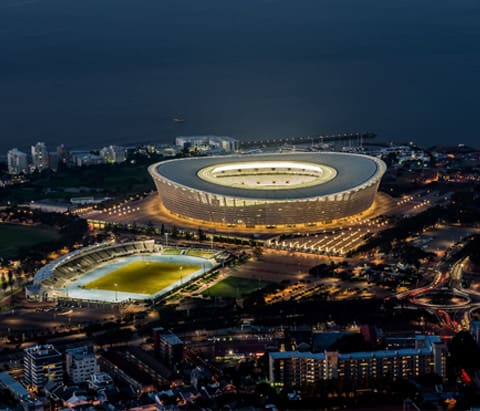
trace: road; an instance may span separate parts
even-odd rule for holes
[[[443,262],[438,265],[436,274],[431,284],[427,286],[414,289],[395,295],[399,299],[407,299],[410,304],[428,309],[438,317],[440,321],[453,331],[457,331],[461,329],[469,329],[471,320],[472,312],[480,308],[480,292],[463,287],[463,272],[468,263],[468,256],[457,261],[449,267],[447,263]],[[436,295],[452,296],[448,304],[436,303],[429,302],[426,297]]]

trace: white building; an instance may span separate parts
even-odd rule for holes
[[[42,171],[49,168],[49,156],[46,144],[42,142],[39,142],[32,146],[31,145],[32,164],[32,168],[35,170]]]
[[[104,147],[104,148],[100,150],[100,154],[107,163],[121,163],[125,161],[126,161],[126,149],[123,147],[111,145],[108,147]]]
[[[49,344],[45,345],[36,345],[25,348],[24,353],[24,375],[26,385],[36,390],[44,388],[47,383],[51,381],[58,383],[63,382],[63,363],[61,353],[55,349],[53,345]]]
[[[28,165],[27,154],[21,151],[16,148],[11,149],[13,150],[8,151],[7,155],[8,169],[9,174],[16,175],[22,173],[28,173]]]
[[[231,137],[225,136],[214,136],[208,135],[206,136],[197,136],[177,137],[175,141],[177,147],[182,150],[188,149],[200,151],[214,151],[233,152],[238,150],[238,140]]]
[[[102,164],[105,162],[104,158],[100,155],[93,154],[89,152],[83,151],[72,151],[71,154],[71,159],[73,164],[78,167]]]
[[[69,349],[66,350],[66,372],[72,383],[77,384],[88,381],[92,374],[99,373],[99,368],[92,345]]]

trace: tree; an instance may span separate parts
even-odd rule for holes
[[[150,219],[147,223],[147,233],[149,234],[153,234],[155,233],[155,229],[151,220]]]
[[[13,283],[14,285],[13,273],[10,269],[8,272],[8,284],[10,287],[11,291],[13,291]]]
[[[1,277],[2,284],[2,288],[4,292],[5,294],[6,292],[6,290],[8,286],[8,284],[4,274],[2,272],[2,279]]]
[[[255,246],[252,250],[253,254],[257,257],[261,256],[263,252],[261,247]]]
[[[178,230],[176,226],[174,225],[173,224],[171,231],[171,237],[173,238],[177,238],[178,234]]]
[[[334,276],[334,271],[335,265],[332,266],[332,264],[328,265],[323,263],[309,269],[309,274],[313,276],[324,277],[330,277]]]

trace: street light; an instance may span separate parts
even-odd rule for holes
[[[116,283],[114,284],[115,290],[115,302],[119,301],[118,300],[118,284]]]

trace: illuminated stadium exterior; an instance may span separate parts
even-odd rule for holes
[[[251,228],[308,225],[319,223],[328,223],[361,213],[372,206],[382,177],[386,169],[384,162],[376,158],[364,155],[332,152],[316,152],[312,153],[297,153],[201,157],[171,160],[150,165],[149,171],[154,180],[163,206],[168,212],[185,220]]]

